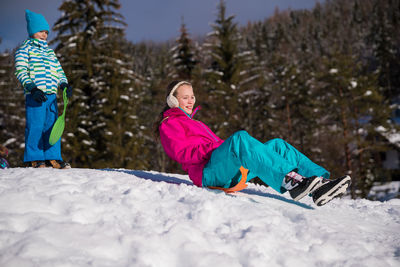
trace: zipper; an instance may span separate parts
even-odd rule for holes
[[[200,109],[200,106],[196,107],[198,108],[195,108],[191,115],[190,115],[183,110],[183,109],[179,107],[179,109],[180,109],[191,119],[195,121],[196,121],[201,124],[201,125],[212,138],[216,141],[218,141],[217,138],[214,137],[207,128],[202,122],[198,120],[194,120],[193,117],[196,112]]]
[[[199,122],[202,126],[210,135],[215,141],[218,141],[217,138],[215,138],[205,126],[201,121],[196,121]]]

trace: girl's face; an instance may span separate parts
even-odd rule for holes
[[[46,41],[48,36],[48,32],[45,30],[38,32],[34,34],[33,35],[32,37],[36,39],[38,39]]]
[[[192,114],[193,109],[195,102],[195,97],[193,92],[193,88],[189,85],[187,84],[183,84],[176,90],[177,94],[178,104],[179,102],[179,107],[183,109],[186,113],[191,114]]]

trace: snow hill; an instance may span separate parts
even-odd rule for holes
[[[38,266],[43,267],[52,266],[113,266],[230,266],[308,266],[400,266],[400,198],[384,202],[345,199],[335,200],[322,207],[315,206],[309,197],[301,203],[292,201],[288,194],[281,195],[268,188],[252,185],[241,193],[232,195],[192,186],[187,176],[183,175],[118,169],[103,170],[81,169],[60,170],[50,169],[15,168],[0,171],[0,266]]]

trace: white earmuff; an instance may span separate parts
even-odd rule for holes
[[[167,98],[167,105],[171,108],[179,107],[179,103],[177,98],[173,95],[177,89],[177,88],[183,84],[187,84],[190,85],[192,84],[186,81],[180,81],[182,82],[178,82],[173,88],[169,94]]]
[[[169,95],[168,95],[167,99],[167,103],[170,108],[174,108],[179,106],[179,103],[177,98],[171,94]]]

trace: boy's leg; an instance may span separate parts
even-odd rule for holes
[[[46,114],[46,110],[45,103],[39,103],[33,99],[32,99],[31,95],[26,95],[26,103],[25,101],[26,109],[26,118],[25,137],[25,141],[24,162],[28,162],[41,160],[45,160],[44,156],[43,147],[42,134],[44,126]]]
[[[208,186],[231,187],[232,181],[237,180],[240,175],[239,168],[242,166],[249,170],[248,180],[257,176],[274,189],[279,192],[284,192],[281,187],[283,179],[287,173],[297,168],[297,165],[284,158],[271,147],[265,145],[254,138],[244,131],[238,131],[230,137],[219,147],[213,152],[209,161],[203,171],[203,185]]]
[[[62,160],[61,153],[61,139],[59,140],[52,146],[49,143],[49,139],[52,128],[54,124],[58,117],[58,110],[56,94],[47,95],[46,108],[46,119],[44,125],[43,138],[44,152],[44,156],[45,160]]]

